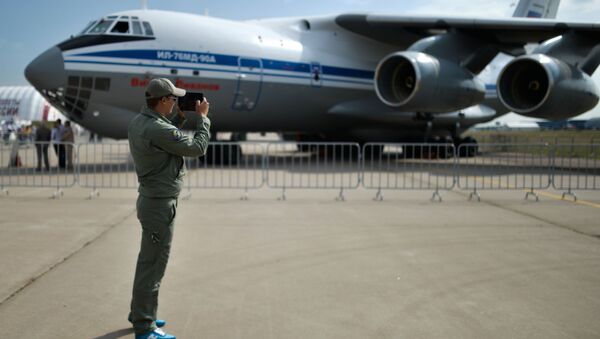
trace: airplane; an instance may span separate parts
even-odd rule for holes
[[[25,70],[26,77],[49,101],[77,123],[103,136],[119,139],[127,137],[127,125],[144,104],[144,88],[153,77],[168,77],[177,86],[192,92],[203,92],[211,101],[213,132],[255,132],[278,131],[288,140],[307,141],[405,142],[430,142],[477,143],[473,138],[461,138],[461,134],[472,125],[492,120],[511,111],[528,117],[562,120],[592,109],[599,101],[599,91],[590,77],[600,62],[600,26],[590,23],[572,23],[553,20],[558,9],[559,0],[520,0],[512,18],[417,17],[396,15],[355,14],[235,21],[184,13],[146,9],[118,12],[93,21],[78,34],[50,48],[31,62]],[[187,129],[195,127],[195,115],[188,111]],[[537,44],[529,54],[524,49],[532,43]],[[508,60],[498,64],[501,55]]]

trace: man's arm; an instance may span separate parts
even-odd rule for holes
[[[159,127],[153,131],[150,137],[152,144],[160,148],[169,153],[181,156],[198,157],[205,154],[210,140],[210,119],[207,117],[200,117],[199,115],[195,135],[191,138],[185,135],[178,129],[173,126],[164,125]]]
[[[208,117],[209,104],[205,96],[203,102],[196,101],[196,112],[198,116],[196,132],[193,138],[183,135],[180,130],[171,126],[164,124],[159,125],[150,137],[152,143],[156,146],[170,153],[182,156],[198,157],[206,154],[206,152],[210,138],[210,127],[211,123]]]

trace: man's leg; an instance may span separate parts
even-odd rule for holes
[[[66,167],[69,169],[73,169],[73,163],[72,165],[73,159],[73,146],[69,144],[67,145],[65,145],[66,151]]]
[[[63,144],[59,144],[59,149],[58,147],[59,153],[59,167],[64,169],[66,167],[65,162],[65,145]]]
[[[44,162],[46,170],[50,171],[49,170],[49,166],[48,149],[49,144],[43,144],[42,146],[42,150]]]
[[[37,168],[36,168],[38,171],[41,170],[42,159],[43,153],[43,145],[39,143],[38,143],[35,144],[37,157]]]
[[[142,334],[154,330],[157,311],[159,288],[167,266],[173,233],[173,228],[176,211],[176,199],[152,199],[139,196],[137,204],[137,214],[142,226],[142,237],[140,250],[137,263],[132,296],[131,309],[131,317],[136,334]]]

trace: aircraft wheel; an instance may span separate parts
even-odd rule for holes
[[[241,148],[240,148],[239,144],[225,144],[217,142],[210,144],[208,149],[206,153],[203,157],[200,157],[200,161],[204,163],[218,165],[235,165],[238,163],[238,159],[242,156]]]
[[[478,151],[478,145],[476,140],[472,137],[466,137],[461,140],[459,146],[458,150],[459,150],[458,155],[461,157],[473,157],[477,155]]]

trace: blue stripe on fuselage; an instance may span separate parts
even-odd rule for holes
[[[245,57],[208,53],[200,53],[184,51],[158,50],[115,50],[113,51],[105,51],[77,54],[71,56],[86,56],[116,58],[146,60],[180,62],[205,65],[231,66],[238,67],[238,59]],[[303,63],[266,59],[260,59],[265,70],[285,71],[303,73],[311,73],[311,65],[308,63]],[[322,66],[323,75],[348,77],[364,79],[372,79],[374,75],[373,71],[355,69],[331,66]]]
[[[110,62],[104,61],[73,60],[72,60],[65,60],[65,63],[93,64],[104,65],[126,66],[139,67],[164,68],[173,68],[194,70],[203,71],[208,71],[230,73],[238,73],[238,70],[229,70],[220,68],[218,69],[198,67],[186,67],[163,64],[159,65],[139,63]],[[344,83],[352,83],[366,85],[372,85],[372,81],[364,80],[359,80],[337,79],[326,77],[322,77],[323,81],[339,82]],[[310,80],[312,76],[308,75],[290,75],[262,72],[262,76],[269,76],[287,78],[305,79]],[[245,72],[252,74],[261,75],[261,72]]]

